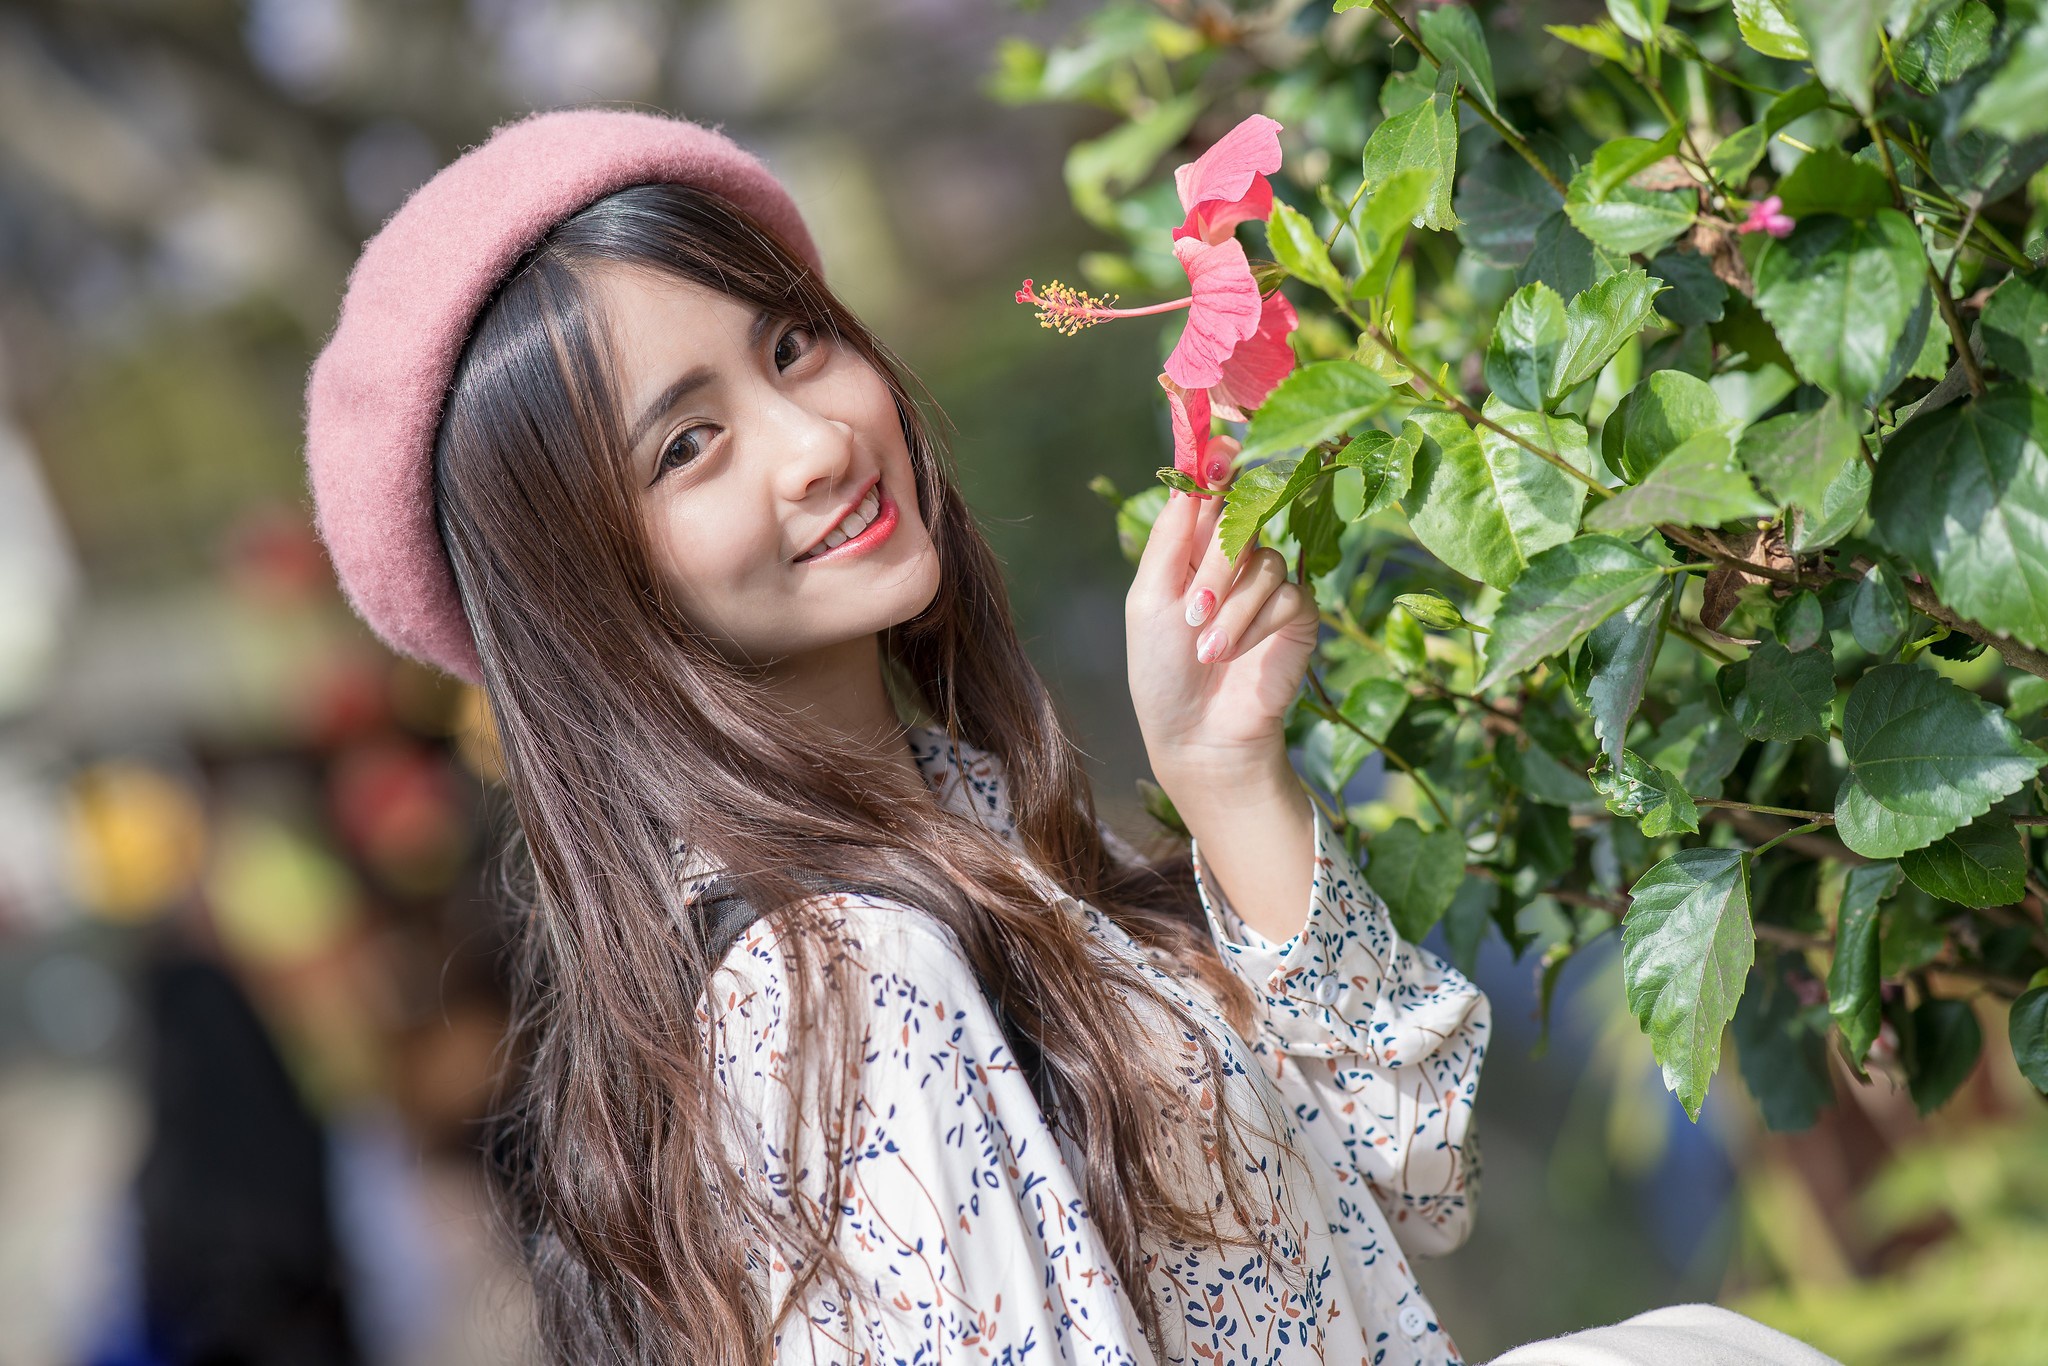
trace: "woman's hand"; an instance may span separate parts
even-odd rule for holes
[[[1216,532],[1225,500],[1173,493],[1153,527],[1126,601],[1129,682],[1139,725],[1155,777],[1189,827],[1240,915],[1269,938],[1289,939],[1305,916],[1313,840],[1313,813],[1285,752],[1284,719],[1317,641],[1318,617],[1311,590],[1288,579],[1284,558],[1271,548],[1248,549],[1235,564],[1225,557]]]
[[[1178,805],[1198,786],[1227,785],[1289,772],[1282,731],[1285,713],[1300,685],[1317,638],[1318,619],[1311,591],[1288,579],[1285,559],[1270,547],[1246,550],[1235,564],[1224,556],[1217,530],[1225,500],[1219,495],[1204,499],[1175,491],[1154,525],[1126,601],[1129,680],[1138,720],[1155,776]]]

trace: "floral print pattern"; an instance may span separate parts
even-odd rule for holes
[[[718,1075],[754,1122],[732,1147],[740,1173],[781,1201],[841,1201],[840,1245],[871,1286],[880,1314],[846,1305],[820,1285],[782,1322],[774,1361],[879,1366],[943,1363],[1045,1364],[1451,1366],[1462,1358],[1413,1278],[1407,1258],[1454,1249],[1468,1234],[1480,1171],[1471,1110],[1491,1024],[1487,997],[1436,955],[1398,938],[1388,912],[1319,813],[1311,906],[1304,929],[1284,944],[1264,940],[1235,914],[1194,850],[1204,909],[1225,963],[1253,989],[1256,1028],[1240,1038],[1204,988],[1177,975],[1099,910],[1066,896],[1019,853],[1020,865],[1062,913],[1079,916],[1101,951],[1133,962],[1199,1022],[1226,1062],[1226,1102],[1246,1119],[1248,1176],[1271,1197],[1255,1247],[1148,1246],[1148,1283],[1165,1324],[1167,1356],[1155,1358],[1080,1194],[1078,1153],[1047,1121],[970,968],[943,923],[911,906],[851,894],[830,897],[834,967],[864,984],[866,1046],[852,1062],[857,1121],[842,1151],[828,1155],[814,1125],[803,1126],[803,1152],[779,1151],[797,1084],[782,958],[772,927],[758,921],[733,944],[698,1005]],[[931,728],[911,734],[918,765],[943,806],[1018,844],[998,760]],[[1197,1039],[1146,1001],[1131,1001],[1152,1046],[1172,1050],[1191,1089],[1208,1082]],[[782,1259],[764,1251],[754,1268],[779,1309],[792,1277]]]

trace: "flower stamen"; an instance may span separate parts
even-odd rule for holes
[[[1015,294],[1016,302],[1034,305],[1040,310],[1037,315],[1041,326],[1059,331],[1063,335],[1072,336],[1088,327],[1112,318],[1147,316],[1189,307],[1193,302],[1193,296],[1141,308],[1121,309],[1111,307],[1120,296],[1115,294],[1099,298],[1055,280],[1043,287],[1042,293],[1034,291],[1034,282],[1027,278]]]

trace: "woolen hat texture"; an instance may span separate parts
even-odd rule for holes
[[[317,527],[351,606],[390,647],[474,683],[481,680],[480,662],[435,521],[432,469],[437,433],[455,368],[479,311],[515,265],[556,223],[615,190],[646,183],[687,183],[717,193],[735,204],[823,276],[822,260],[793,199],[766,165],[713,126],[642,112],[581,108],[537,114],[501,126],[418,188],[367,243],[350,275],[336,327],[310,370],[306,399],[306,456]]]

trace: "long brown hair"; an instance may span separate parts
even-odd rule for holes
[[[695,1006],[714,967],[703,908],[686,896],[674,859],[678,841],[707,854],[754,907],[769,908],[792,967],[792,1037],[808,1040],[821,1091],[804,1106],[837,1153],[856,1098],[840,1083],[859,1040],[847,993],[813,989],[819,901],[793,868],[925,908],[948,926],[1041,1077],[1054,1115],[1082,1153],[1085,1204],[1155,1352],[1161,1333],[1142,1241],[1257,1244],[1259,1226],[1225,1104],[1191,1106],[1163,1051],[1127,1048],[1135,996],[1186,1022],[1185,1013],[1140,972],[1091,951],[1088,931],[1049,911],[995,835],[951,815],[843,742],[794,725],[749,674],[699,636],[663,589],[633,505],[604,326],[589,275],[599,265],[647,266],[774,310],[863,355],[894,391],[943,581],[927,610],[883,634],[884,663],[906,708],[1001,761],[1025,850],[1068,894],[1096,905],[1248,1024],[1250,999],[1217,957],[1196,902],[1185,847],[1153,864],[1106,849],[1079,756],[1015,633],[997,563],[958,493],[940,443],[904,384],[905,368],[785,245],[723,198],[693,187],[649,184],[613,193],[559,224],[480,312],[451,390],[435,458],[437,517],[476,640],[521,840],[514,1065],[495,1131],[496,1166],[534,1277],[544,1339],[558,1361],[752,1366],[780,1324],[749,1272],[748,1248],[773,1245],[800,1274],[784,1312],[823,1274],[850,1296],[861,1289],[834,1245],[841,1202],[777,1208],[726,1179],[725,1114]],[[1209,1154],[1224,1190],[1191,1193],[1175,1184],[1188,1154]],[[1215,1097],[1227,1094],[1222,1060],[1206,1032],[1191,1022]],[[1225,1197],[1237,1223],[1218,1228]]]

